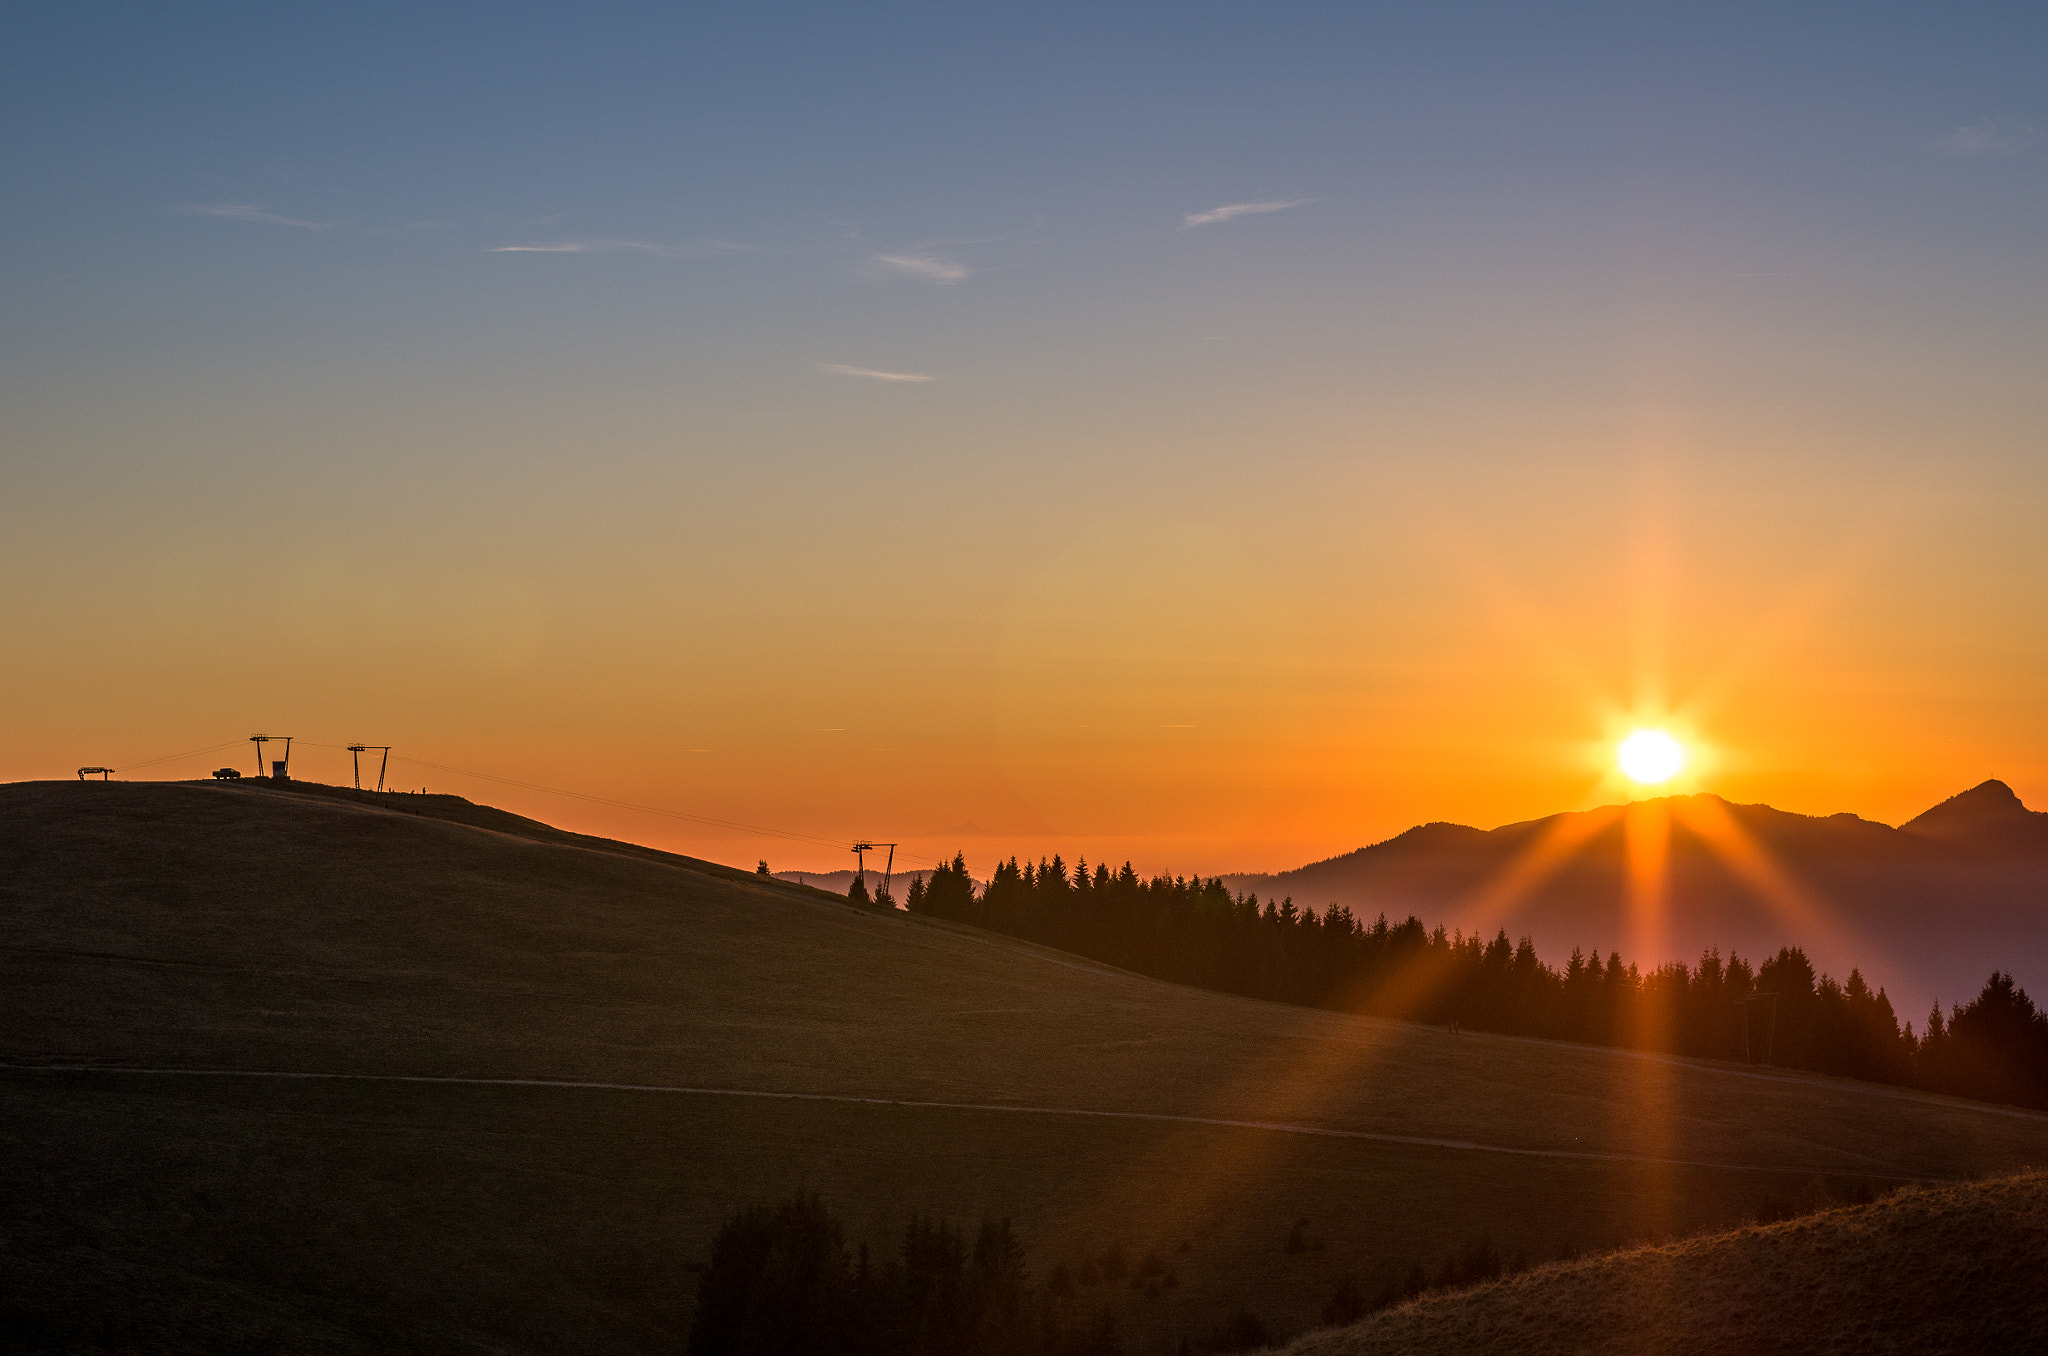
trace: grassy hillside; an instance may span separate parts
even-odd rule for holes
[[[1348,1327],[1314,1334],[1288,1348],[1288,1356],[1450,1355],[1657,1352],[1673,1356],[1731,1356],[1749,1352],[1970,1353],[2038,1349],[2048,1322],[2048,1174],[2036,1172],[1987,1182],[1907,1190],[1872,1204],[1553,1266],[1460,1293],[1423,1298]]]
[[[1171,1350],[1247,1303],[1280,1335],[1309,1327],[1339,1274],[1375,1285],[1483,1233],[1534,1258],[1732,1223],[1767,1201],[1902,1179],[1978,1176],[2048,1161],[2048,1119],[1867,1085],[1372,1021],[1176,988],[1005,939],[844,903],[730,869],[570,835],[444,797],[386,801],[257,785],[37,783],[0,788],[1,1112],[0,1318],[54,1348],[673,1350],[711,1231],[737,1205],[816,1188],[859,1236],[885,1247],[910,1210],[1016,1217],[1038,1272],[1118,1243],[1133,1260],[1158,1250],[1180,1284],[1164,1295],[1100,1286],[1076,1302],[1116,1305],[1131,1350]],[[1298,1218],[1316,1247],[1290,1255],[1284,1245]],[[250,1070],[262,1078],[121,1071]],[[355,1074],[362,1079],[302,1081],[281,1073]],[[394,1082],[391,1077],[556,1083]]]

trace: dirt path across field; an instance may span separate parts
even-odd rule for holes
[[[1417,1147],[1551,1159],[1622,1163],[1801,1176],[1830,1175],[1896,1182],[1927,1182],[1939,1179],[1873,1172],[1720,1162],[1584,1150],[1508,1146],[1469,1140],[1396,1134],[1279,1122],[1173,1114],[1009,1104],[900,1099],[831,1094],[537,1078],[358,1074],[296,1071],[138,1067],[82,1064],[8,1064],[0,1068],[10,1072],[90,1073],[158,1077],[320,1081],[604,1091],[660,1095],[743,1098],[878,1106],[963,1112],[1185,1124],[1364,1141]]]

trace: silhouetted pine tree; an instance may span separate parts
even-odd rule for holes
[[[957,853],[951,863],[944,863],[933,870],[923,883],[921,892],[915,884],[907,904],[909,910],[956,921],[973,923],[981,921],[972,879],[968,872],[963,854]]]
[[[854,1279],[839,1226],[815,1195],[799,1196],[778,1207],[752,1207],[727,1220],[716,1235],[707,1267],[700,1279],[698,1301],[689,1339],[690,1356],[750,1356],[765,1352],[812,1353],[823,1356],[857,1352]]]
[[[1751,1058],[1765,1058],[1765,1031],[1775,1024],[1769,1059],[1775,1064],[2048,1105],[2048,1019],[1999,976],[1969,1008],[1966,1043],[1937,1009],[1920,1041],[1899,1023],[1887,995],[1853,970],[1844,984],[1818,973],[1802,950],[1788,946],[1755,968],[1738,955],[1707,951],[1695,967],[1666,963],[1645,974],[1611,950],[1605,958],[1576,949],[1561,970],[1543,964],[1530,937],[1455,935],[1411,917],[1393,924],[1383,913],[1369,925],[1339,906],[1319,914],[1292,901],[1231,895],[1219,879],[1139,876],[1128,861],[1119,870],[1078,860],[1070,873],[1062,858],[999,862],[978,894],[962,853],[912,887],[911,910],[1054,945],[1159,978],[1255,997],[1490,1030],[1727,1059],[1742,1059],[1744,1019],[1752,1024]],[[1772,1001],[1745,1007],[1741,1000],[1768,994]]]
[[[862,1243],[856,1264],[849,1259],[840,1227],[815,1196],[798,1196],[782,1206],[742,1209],[721,1227],[699,1286],[698,1308],[689,1339],[691,1356],[1067,1356],[1118,1356],[1115,1329],[1106,1311],[1071,1322],[1064,1314],[1071,1287],[1046,1286],[1037,1305],[1028,1304],[1023,1247],[1007,1219],[983,1221],[971,1244],[945,1220],[919,1216],[907,1223],[896,1255],[877,1266]]]
[[[1939,1024],[1939,1009],[1930,1019],[1928,1038],[1923,1042],[1919,1062],[1927,1082],[1942,1091],[2035,1106],[2048,1106],[2048,1017],[2039,1012],[2026,991],[2016,986],[2010,973],[1994,972],[1975,1001],[1952,1011],[1944,1034]]]

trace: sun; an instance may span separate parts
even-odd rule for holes
[[[1680,771],[1685,761],[1685,751],[1674,737],[1661,729],[1637,729],[1622,740],[1617,750],[1618,763],[1624,774],[1633,781],[1647,785],[1658,784],[1668,781]]]

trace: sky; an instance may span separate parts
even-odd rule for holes
[[[1897,822],[1990,776],[2047,805],[2048,797],[2048,11],[2034,6],[659,6],[77,5],[12,8],[0,48],[0,779],[254,771],[248,733],[292,734],[294,775],[345,782],[350,741],[393,745],[392,780],[741,865],[837,870],[855,838],[900,842],[903,861],[1062,853],[1185,873],[1285,869],[1440,819],[1489,826],[1628,798],[1612,750],[1632,727],[1668,727],[1688,751],[1672,790]]]

